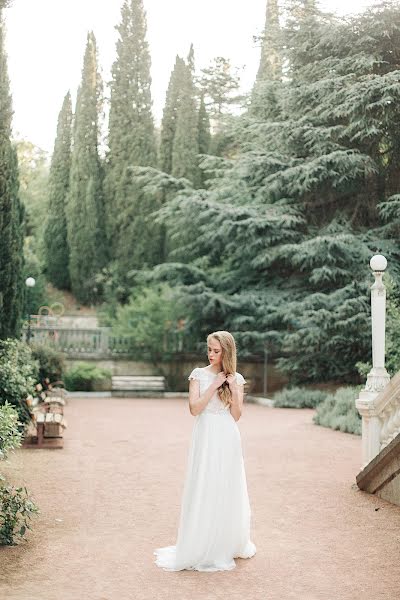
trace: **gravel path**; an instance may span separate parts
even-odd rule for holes
[[[71,398],[65,412],[68,422],[64,449],[17,450],[0,469],[15,484],[25,484],[39,506],[41,514],[34,518],[27,542],[14,547],[0,547],[0,598],[10,600],[341,600],[375,599],[396,600],[399,596],[400,576],[398,561],[400,542],[400,508],[357,489],[355,480],[361,461],[361,438],[319,427],[312,423],[313,410],[279,409],[246,404],[239,422],[252,512],[252,539],[257,547],[257,554],[251,559],[236,559],[237,568],[228,572],[201,573],[193,571],[167,572],[154,565],[154,548],[175,543],[188,449],[193,422],[185,399]]]

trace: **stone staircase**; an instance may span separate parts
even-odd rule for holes
[[[400,372],[398,372],[375,397],[369,400],[361,397],[357,400],[356,405],[363,417],[363,446],[364,464],[362,469],[356,477],[357,486],[362,490],[376,495],[396,505],[400,505]]]
[[[383,499],[400,506],[400,433],[363,469],[356,477],[357,486],[362,490],[378,496]]]

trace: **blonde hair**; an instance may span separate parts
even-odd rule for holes
[[[221,363],[222,369],[227,376],[231,374],[235,375],[237,364],[237,354],[235,341],[232,335],[227,331],[217,331],[210,333],[207,337],[207,344],[212,337],[220,343],[222,350],[222,356]],[[231,399],[232,395],[229,386],[228,382],[224,382],[218,389],[218,393],[219,397],[224,404],[227,405]]]

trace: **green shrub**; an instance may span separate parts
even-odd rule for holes
[[[314,423],[340,431],[361,435],[361,428],[362,420],[355,405],[355,401],[359,393],[363,386],[349,386],[340,388],[333,394],[329,394],[323,402],[317,407],[317,411],[313,418]]]
[[[23,538],[27,529],[31,529],[28,522],[34,512],[38,512],[38,509],[29,497],[26,488],[14,488],[4,484],[5,478],[0,475],[0,545],[15,545],[15,541],[18,537]],[[18,413],[16,409],[6,401],[5,405],[0,407],[0,459],[5,460],[11,450],[21,446],[22,434],[18,430]]]
[[[278,407],[299,408],[314,408],[322,402],[323,402],[327,395],[327,392],[319,390],[309,389],[299,386],[294,386],[292,387],[288,387],[274,394],[273,398],[274,406]]]
[[[57,381],[62,380],[65,372],[65,354],[50,346],[44,344],[32,343],[31,346],[33,358],[37,360],[39,365],[39,380],[43,385],[44,379],[49,379],[51,383]]]
[[[64,380],[66,389],[73,391],[94,391],[96,384],[100,384],[106,380],[111,379],[111,371],[108,369],[101,368],[86,362],[78,362],[65,373]]]
[[[21,446],[22,438],[22,434],[18,429],[18,413],[14,407],[6,401],[5,405],[0,407],[0,459],[6,459],[8,455],[9,451]]]
[[[27,487],[15,487],[4,484],[5,478],[0,475],[0,545],[16,545],[16,540],[24,538],[27,529],[31,529],[29,521],[34,514],[39,512],[38,507],[28,495]]]
[[[35,394],[34,389],[37,382],[39,369],[38,362],[33,359],[32,353],[30,347],[24,342],[12,338],[4,340],[0,340],[0,405],[4,405],[7,401],[16,408],[20,422],[23,429],[24,425],[31,420],[31,414],[26,401],[27,397]]]

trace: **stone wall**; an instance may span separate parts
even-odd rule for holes
[[[207,366],[209,363],[201,357],[186,357],[179,361],[162,363],[159,369],[150,363],[131,360],[121,358],[100,360],[87,358],[77,359],[67,358],[67,367],[81,361],[90,362],[94,362],[97,366],[110,369],[113,375],[164,375],[168,383],[168,389],[171,391],[187,391],[188,387],[188,382],[187,377],[193,368]],[[239,361],[237,371],[243,375],[248,383],[246,387],[247,392],[253,394],[262,394],[264,382],[264,365],[263,360],[255,360],[251,361]],[[286,385],[287,379],[277,370],[273,364],[269,364],[267,370],[267,389],[268,395],[273,393]]]

